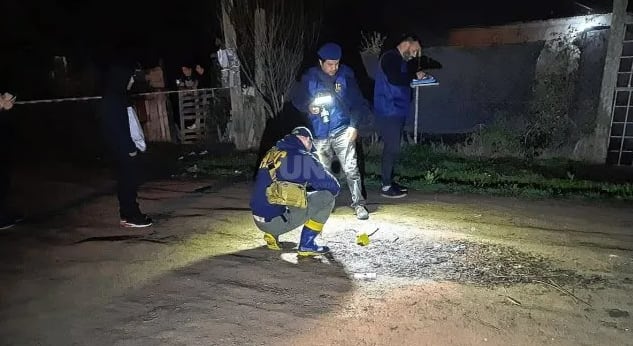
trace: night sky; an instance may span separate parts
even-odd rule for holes
[[[179,2],[164,2],[128,1],[124,3],[87,0],[83,1],[45,1],[34,3],[22,0],[2,0],[0,7],[3,42],[1,64],[0,88],[27,73],[39,74],[50,69],[49,63],[53,55],[65,55],[75,64],[92,63],[107,59],[113,53],[132,55],[150,65],[161,57],[174,66],[207,58],[215,49],[214,40],[220,35],[216,0],[191,0]],[[510,22],[588,14],[587,10],[570,0],[536,0],[528,2],[493,0],[473,1],[457,0],[449,1],[391,0],[387,1],[367,0],[323,0],[324,18],[320,42],[333,40],[343,44],[346,62],[359,72],[362,67],[357,51],[361,30],[388,33],[414,32],[421,36],[426,46],[442,44],[449,28],[479,25],[492,25]],[[582,4],[592,7],[595,13],[610,12],[612,2],[608,0],[581,0]]]

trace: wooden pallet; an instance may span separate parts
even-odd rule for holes
[[[168,104],[168,96],[165,94],[154,94],[152,95],[147,95],[142,99],[140,107],[137,103],[137,109],[143,107],[145,112],[139,112],[139,117],[144,129],[146,140],[150,142],[172,142],[172,132],[171,128],[173,120],[169,111]],[[146,71],[146,78],[152,91],[162,91],[165,87],[163,69],[159,65]]]
[[[186,144],[195,144],[203,142],[206,138],[207,128],[207,120],[210,116],[213,94],[211,91],[192,91],[190,92],[183,92],[179,93],[180,127],[180,135],[181,143]]]
[[[163,94],[159,94],[155,95],[148,95],[144,101],[147,112],[147,122],[144,124],[146,139],[153,142],[171,142],[172,140],[169,116],[167,105],[167,96]]]

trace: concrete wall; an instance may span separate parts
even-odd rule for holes
[[[420,131],[424,133],[442,134],[471,132],[481,124],[489,124],[496,115],[522,115],[531,99],[537,60],[544,46],[544,41],[485,47],[470,48],[454,47],[434,47],[425,49],[425,54],[442,64],[442,69],[427,71],[439,80],[440,86],[422,88],[420,92],[419,113]],[[578,76],[571,107],[572,119],[579,124],[594,121],[597,108],[608,34],[608,30],[597,30],[581,34],[577,40],[581,53],[578,70]]]
[[[606,55],[609,31],[608,29],[587,32],[580,40],[581,52],[578,73],[578,81],[576,85],[575,95],[571,111],[578,126],[584,126],[591,125],[589,130],[593,131],[599,104],[599,98],[602,78],[604,70],[604,63]]]
[[[480,124],[490,123],[497,111],[517,113],[522,112],[530,96],[536,61],[544,43],[534,43],[518,44],[481,48],[438,47],[425,49],[425,54],[442,64],[442,69],[427,71],[438,79],[440,86],[420,88],[419,114],[420,131],[424,133],[459,133],[470,132]]]

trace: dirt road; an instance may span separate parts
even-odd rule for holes
[[[109,193],[112,184],[108,180],[90,183],[58,184],[49,186],[54,196],[82,196],[71,208],[50,212],[12,230],[0,233],[0,344],[7,345],[633,345],[633,207],[612,204],[563,201],[535,201],[470,196],[413,194],[395,203],[370,195],[372,213],[370,221],[356,221],[343,196],[325,231],[324,238],[333,249],[332,257],[298,261],[291,249],[298,236],[298,231],[281,237],[288,249],[279,253],[266,250],[248,215],[248,183],[155,181],[142,187],[142,204],[158,221],[151,229],[131,232],[117,228],[115,197]],[[368,246],[362,248],[354,243],[355,231],[375,231]],[[37,205],[37,189],[22,192],[23,199]]]

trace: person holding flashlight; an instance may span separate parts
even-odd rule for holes
[[[352,198],[352,206],[358,219],[365,220],[369,218],[369,214],[365,206],[366,202],[362,192],[362,182],[357,160],[356,143],[358,136],[358,128],[362,115],[369,110],[368,102],[363,97],[353,72],[348,66],[340,64],[343,49],[336,43],[327,43],[318,49],[319,66],[312,67],[303,74],[298,90],[292,95],[291,100],[294,106],[300,111],[308,114],[315,139],[314,144],[317,155],[326,168],[331,171],[331,165],[335,154],[345,174]]]

